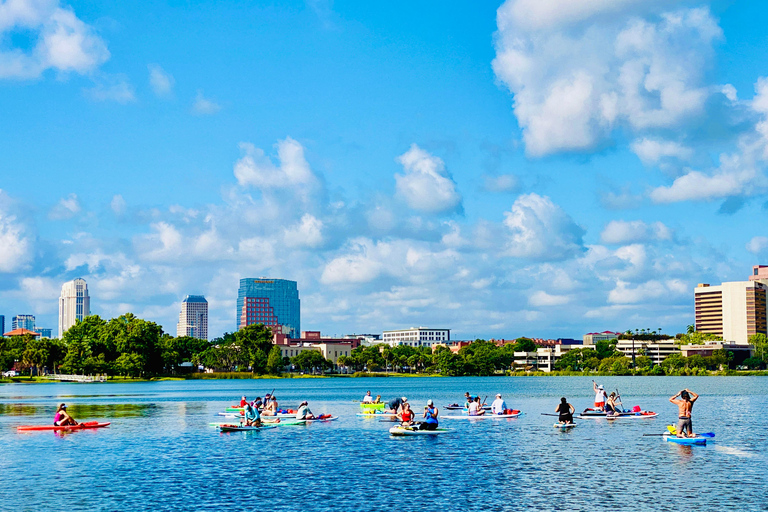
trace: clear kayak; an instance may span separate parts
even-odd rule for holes
[[[434,430],[419,430],[418,427],[413,427],[395,426],[389,429],[389,433],[394,436],[406,436],[429,435],[435,435],[448,433],[452,431],[452,430],[444,428],[438,428]]]
[[[450,415],[442,416],[443,419],[456,419],[471,420],[490,419],[494,419],[515,418],[521,415],[523,413],[520,411],[514,413],[508,414],[488,414],[472,416],[466,415]]]
[[[674,435],[664,435],[663,438],[668,442],[685,445],[706,445],[707,438],[702,436],[688,437],[678,437]]]
[[[52,425],[32,426],[18,426],[17,431],[72,431],[88,429],[101,428],[108,426],[111,422],[106,422],[102,423],[94,421],[92,422],[84,422],[77,425],[56,426]]]

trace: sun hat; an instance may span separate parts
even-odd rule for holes
[[[434,400],[430,399],[427,401],[427,405],[431,406],[432,404],[433,406],[433,401]]]
[[[496,396],[497,397],[501,398],[503,396],[499,393],[497,393]]]

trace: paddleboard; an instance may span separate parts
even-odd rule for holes
[[[394,417],[397,415],[394,413],[389,413],[378,412],[374,413],[356,413],[356,416],[365,417]]]
[[[466,413],[467,409],[467,408],[463,406],[455,405],[451,405],[443,407],[448,410],[464,410]],[[484,405],[481,409],[487,410],[491,410],[491,405]]]
[[[552,426],[555,428],[558,428],[562,430],[566,430],[578,426],[574,423],[566,424],[568,423],[556,423]]]
[[[650,411],[644,411],[640,413],[621,413],[617,415],[613,415],[609,416],[604,413],[601,414],[593,413],[584,414],[584,413],[579,414],[578,418],[583,419],[589,419],[602,418],[614,420],[615,419],[634,419],[653,418],[658,416],[658,413]]]
[[[300,420],[298,419],[295,421],[300,422],[310,423],[315,422],[323,422],[334,421],[338,419],[338,417],[334,416],[329,416],[331,417]]]
[[[415,428],[405,427],[399,426],[395,426],[389,429],[389,433],[394,436],[406,436],[429,435],[435,435],[444,434],[452,431],[449,429],[443,428],[439,428],[435,430],[419,430]]]
[[[679,438],[673,435],[664,435],[663,438],[668,442],[685,445],[706,445],[706,440],[707,438],[699,436],[694,437],[690,438],[687,437]]]
[[[522,412],[511,414],[504,414],[500,415],[488,414],[476,416],[462,415],[463,416],[453,415],[447,415],[440,418],[444,419],[460,419],[469,420],[490,419],[494,419],[515,418],[521,415]]]
[[[263,425],[259,427],[253,426],[226,425],[221,425],[220,428],[221,432],[228,432],[251,431],[258,431],[272,428],[276,428],[276,425]]]
[[[381,410],[385,409],[386,404],[384,403],[361,402],[360,405],[361,409],[368,409]]]
[[[95,422],[86,422],[76,425],[56,426],[52,425],[30,426],[18,426],[17,431],[69,431],[89,429],[100,428],[110,425],[110,422],[101,423],[93,421]]]

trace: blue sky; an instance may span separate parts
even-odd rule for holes
[[[298,280],[302,300],[302,329],[340,335],[420,325],[453,329],[452,337],[577,337],[594,330],[648,328],[680,333],[693,321],[693,288],[697,283],[747,279],[752,265],[766,262],[768,107],[766,4],[745,1],[521,0],[498,2],[232,2],[113,3],[0,0],[0,315],[36,314],[39,326],[55,328],[60,283],[81,276],[89,283],[93,313],[109,318],[129,311],[155,321],[173,335],[182,297],[202,293],[209,299],[211,336],[234,329],[237,285],[240,277],[270,276]]]

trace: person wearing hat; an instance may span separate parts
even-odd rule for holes
[[[425,407],[423,415],[424,421],[420,424],[419,429],[422,430],[434,430],[438,428],[438,416],[439,412],[437,408],[433,405],[433,400],[429,399]]]
[[[597,385],[593,380],[593,389],[596,394],[595,398],[594,405],[595,410],[601,410],[601,411],[605,410],[605,405],[607,396],[605,391],[603,385]]]
[[[67,405],[63,403],[59,405],[54,418],[54,426],[78,425],[78,422],[73,419],[67,412]]]
[[[504,414],[507,409],[507,406],[500,393],[496,393],[496,399],[492,402],[491,408],[492,414],[499,415]]]
[[[248,403],[246,399],[246,396],[243,395],[241,398],[240,405],[240,407],[243,407]]]
[[[407,403],[408,398],[404,397],[396,397],[388,403],[388,409],[394,414],[399,414],[401,408],[404,403]]]
[[[301,402],[296,414],[296,419],[303,420],[307,420],[316,419],[315,415],[311,411],[308,407],[308,403],[306,400]]]

